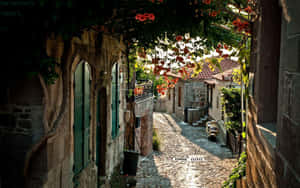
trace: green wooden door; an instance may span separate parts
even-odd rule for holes
[[[90,118],[90,71],[88,63],[80,63],[77,67],[75,72],[74,79],[74,174],[76,175],[88,164],[89,160],[89,140]]]

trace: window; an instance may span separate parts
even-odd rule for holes
[[[111,97],[112,121],[112,136],[113,140],[118,134],[119,130],[119,102],[120,104],[119,97],[119,67],[117,63],[113,65],[112,72],[112,80],[111,93]]]
[[[169,87],[168,92],[168,99],[170,102],[171,98],[171,89]]]
[[[178,106],[181,107],[181,95],[182,91],[181,93],[181,87],[179,87],[178,90]]]
[[[216,103],[216,107],[218,110],[219,106],[219,96],[217,96]]]
[[[210,94],[209,97],[209,107],[211,108],[213,104],[213,87],[211,84],[209,87]]]
[[[136,117],[135,126],[135,128],[139,128],[141,124],[141,120],[140,117]]]

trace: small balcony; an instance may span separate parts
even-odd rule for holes
[[[153,110],[153,98],[154,100],[153,91],[153,86],[152,82],[143,82],[145,83],[136,84],[134,91],[135,101],[135,111],[136,117],[141,117],[145,115]]]

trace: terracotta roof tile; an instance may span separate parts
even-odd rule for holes
[[[195,77],[191,77],[191,76],[193,73],[193,69],[188,69],[189,74],[190,72],[190,78],[188,79],[200,79],[198,80],[212,79],[213,77],[213,75],[215,75],[221,72],[218,68],[214,68],[216,69],[213,71],[209,68],[208,63],[205,63],[203,66],[202,71]],[[236,62],[228,59],[223,59],[220,64],[222,71],[223,72],[227,70],[235,68],[239,66],[240,65]]]

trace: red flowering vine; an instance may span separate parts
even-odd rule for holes
[[[142,14],[136,14],[135,19],[141,22],[148,21],[146,20],[154,21],[155,19],[155,15],[152,13],[146,13]]]

